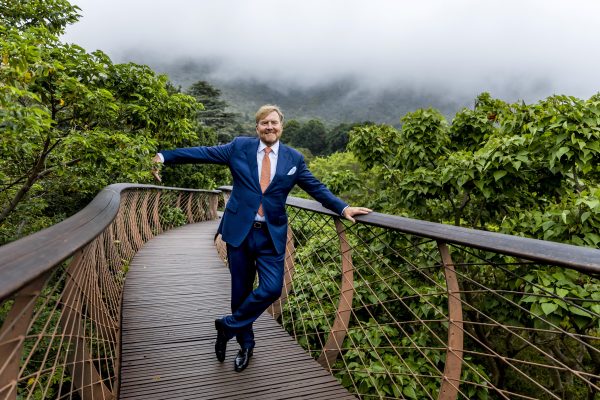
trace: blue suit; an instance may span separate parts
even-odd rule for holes
[[[301,153],[285,145],[280,142],[275,175],[263,194],[260,187],[257,162],[258,138],[238,137],[228,144],[210,147],[183,148],[170,151],[161,151],[165,164],[192,163],[210,163],[228,165],[233,177],[233,189],[225,210],[218,231],[228,246],[228,258],[232,281],[232,314],[222,319],[230,337],[236,336],[242,347],[254,347],[254,340],[252,330],[252,323],[281,293],[288,220],[285,210],[285,202],[290,191],[296,184],[324,206],[338,214],[348,205],[332,194],[308,169]],[[261,202],[263,207],[266,220],[266,229],[257,229],[252,226]],[[253,283],[257,271],[259,278],[259,286],[253,290]]]

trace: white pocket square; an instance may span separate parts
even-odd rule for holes
[[[291,175],[295,174],[296,170],[296,169],[295,165],[292,169],[290,169],[288,173],[287,174],[287,175]]]

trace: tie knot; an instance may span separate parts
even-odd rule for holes
[[[269,147],[265,147],[264,152],[265,150],[265,154],[269,154],[272,150],[273,149]]]

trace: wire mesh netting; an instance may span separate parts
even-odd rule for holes
[[[562,267],[539,264],[505,255],[476,250],[467,246],[454,246],[390,229],[361,224],[343,225],[329,216],[292,207],[289,211],[292,231],[293,253],[286,265],[291,282],[286,287],[280,320],[282,324],[311,355],[327,368],[353,393],[362,398],[397,398],[418,399],[451,398],[600,399],[600,281],[595,277]]]

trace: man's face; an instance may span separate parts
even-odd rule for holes
[[[271,146],[277,142],[282,135],[283,127],[280,120],[279,114],[275,110],[259,121],[256,127],[256,130],[261,141],[267,145],[267,146]]]

